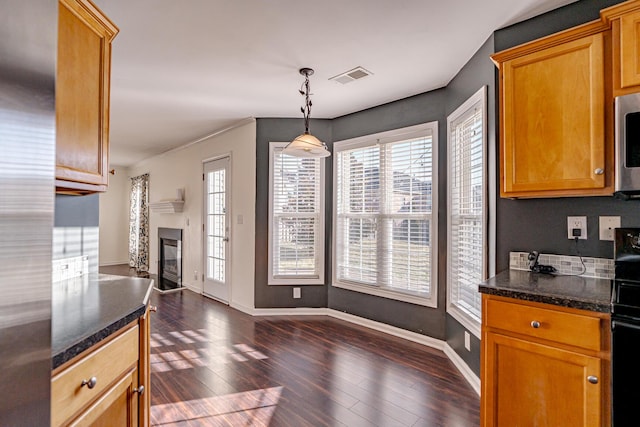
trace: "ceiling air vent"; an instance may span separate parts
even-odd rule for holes
[[[372,73],[362,67],[357,67],[353,69],[330,78],[328,79],[342,84],[346,84],[351,82],[355,80],[361,79],[370,75],[372,75]]]

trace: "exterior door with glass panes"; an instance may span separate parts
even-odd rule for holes
[[[204,163],[204,199],[205,215],[203,231],[204,235],[204,294],[225,303],[229,302],[230,274],[230,224],[229,220],[230,194],[230,173],[229,169],[230,161],[229,156],[221,159],[211,161]]]

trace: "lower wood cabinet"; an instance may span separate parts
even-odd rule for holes
[[[149,426],[149,332],[149,310],[143,317],[127,326],[113,336],[106,339],[55,370],[52,377],[51,395],[52,397],[51,426]]]
[[[481,374],[482,383],[481,406],[481,426],[488,427],[539,426],[587,427],[610,426],[609,396],[610,326],[609,315],[493,296],[484,294],[483,299],[483,320]]]

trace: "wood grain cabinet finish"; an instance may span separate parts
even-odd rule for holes
[[[111,42],[119,30],[90,0],[59,0],[57,73],[56,82],[56,190],[60,193],[88,193],[106,190],[108,183],[110,66],[111,56]]]
[[[481,406],[481,427],[540,426],[597,427],[610,425],[609,392],[610,334],[608,330],[610,324],[608,315],[487,295],[483,295],[483,318],[481,371],[482,383]]]
[[[499,68],[500,86],[500,122],[501,134],[500,161],[502,197],[550,197],[611,194],[613,190],[613,149],[606,125],[606,99],[611,96],[607,89],[607,77],[605,55],[611,40],[605,25],[598,21],[495,54],[492,58]]]
[[[149,311],[142,318],[126,327],[114,336],[96,345],[60,367],[53,371],[51,393],[52,397],[51,426],[149,426],[149,376]]]
[[[603,10],[601,14],[602,19],[611,25],[613,37],[613,85],[614,97],[631,93],[640,92],[640,1],[627,1]]]

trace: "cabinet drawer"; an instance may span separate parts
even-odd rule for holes
[[[596,317],[536,307],[515,303],[487,299],[484,308],[485,326],[490,327],[573,346],[596,351],[601,351],[601,320]]]
[[[52,425],[56,426],[63,423],[99,396],[106,390],[124,373],[137,364],[138,358],[139,332],[137,325],[91,353],[55,376],[52,380],[51,392],[52,398]],[[82,386],[83,380],[90,380],[93,376],[97,379],[95,386],[91,389],[86,385]]]

